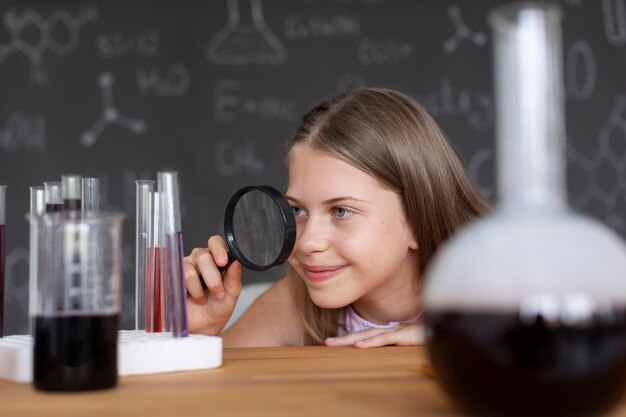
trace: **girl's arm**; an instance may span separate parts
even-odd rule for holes
[[[226,331],[222,334],[224,347],[277,346],[303,346],[303,329],[297,311],[289,280],[283,277],[257,298],[238,320]]]

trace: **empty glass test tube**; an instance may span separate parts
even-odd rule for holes
[[[188,336],[188,328],[186,302],[186,292],[184,284],[183,259],[184,254],[182,229],[180,215],[180,206],[178,180],[178,174],[175,170],[158,172],[158,189],[161,201],[161,224],[164,232],[167,251],[168,279],[169,286],[168,291],[170,329],[174,337],[181,337]]]
[[[135,300],[135,328],[138,330],[144,329],[148,332],[147,325],[147,311],[150,300],[146,297],[148,289],[149,283],[152,279],[152,273],[154,261],[154,248],[151,248],[152,238],[152,212],[153,208],[152,197],[154,190],[155,181],[151,180],[136,180],[136,243]]]
[[[45,190],[44,186],[30,186],[30,209],[29,211],[31,215],[43,215],[46,211],[45,194]]]
[[[37,278],[38,274],[37,269],[38,264],[37,247],[37,236],[36,229],[31,222],[29,241],[29,334],[33,335],[34,312],[34,308],[36,300],[37,282]],[[30,189],[30,216],[29,220],[34,216],[41,216],[46,212],[45,195],[45,190],[44,186],[32,186]],[[60,192],[60,183],[59,190]]]
[[[45,212],[50,213],[55,212],[59,212],[63,210],[63,203],[62,186],[61,182],[57,181],[52,181],[48,182],[44,182],[44,194]]]
[[[7,185],[0,185],[0,337],[3,337],[3,322],[4,300],[5,262],[5,232],[6,224],[6,195]]]
[[[87,177],[81,179],[81,189],[82,211],[98,211],[100,208],[99,179],[94,177],[93,177]]]
[[[81,211],[82,204],[81,200],[82,192],[81,175],[67,174],[62,176],[62,193],[64,208],[67,211]]]

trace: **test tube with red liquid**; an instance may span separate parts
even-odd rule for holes
[[[160,193],[156,191],[153,194],[152,243],[148,253],[152,256],[152,268],[147,279],[149,291],[146,295],[151,302],[146,313],[150,324],[149,330],[147,325],[146,331],[152,331],[156,332],[169,331],[169,324],[164,326],[163,317],[167,317],[169,310],[165,307],[167,306],[166,297],[168,285],[167,284],[168,277],[167,273],[166,250],[162,228],[159,227],[161,218],[160,213]]]
[[[3,323],[4,301],[4,291],[5,269],[5,240],[6,218],[6,193],[7,185],[0,185],[0,337],[3,337]]]
[[[169,276],[168,300],[170,328],[174,337],[183,337],[188,336],[188,327],[186,303],[186,292],[184,284],[183,261],[184,256],[182,226],[181,227],[178,176],[177,171],[163,171],[158,173],[158,190],[160,194],[161,221],[159,222],[165,236],[166,250],[167,271]]]

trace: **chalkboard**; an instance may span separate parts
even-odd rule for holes
[[[101,178],[102,208],[125,212],[123,327],[132,327],[134,310],[134,179],[155,179],[157,171],[168,168],[180,171],[185,251],[205,244],[208,236],[222,231],[223,212],[229,196],[242,185],[266,183],[285,190],[284,145],[296,130],[301,115],[320,99],[359,85],[376,85],[401,89],[422,103],[439,122],[462,157],[474,181],[486,196],[494,199],[494,112],[491,37],[486,15],[499,1],[331,0],[97,1],[1,0],[0,11],[0,184],[8,184],[5,333],[27,332],[28,227],[24,217],[29,202],[29,187],[71,172]],[[572,206],[607,223],[622,235],[626,234],[626,7],[625,0],[562,0],[568,143],[568,191]],[[278,272],[264,274],[245,272],[244,283],[276,279]]]

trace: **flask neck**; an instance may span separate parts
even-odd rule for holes
[[[490,19],[494,33],[495,76],[496,84],[498,185],[500,208],[527,207],[543,207],[555,209],[565,209],[567,205],[566,193],[564,155],[565,133],[564,127],[563,92],[560,21],[561,13],[558,7],[549,5],[521,3],[499,7],[492,13]]]

